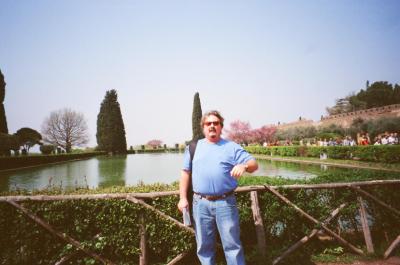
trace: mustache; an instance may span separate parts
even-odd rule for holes
[[[209,132],[216,132],[216,129],[215,128],[211,128],[210,127]]]

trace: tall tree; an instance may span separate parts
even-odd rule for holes
[[[375,82],[371,85],[370,85],[366,91],[366,96],[367,108],[379,107],[381,106],[393,104],[395,103],[393,100],[393,88],[391,84],[386,81],[381,81],[379,82]]]
[[[330,116],[331,115],[332,115],[344,113],[348,112],[352,110],[350,102],[349,97],[345,97],[347,98],[342,98],[336,99],[336,104],[332,107],[331,108],[327,107],[326,110]]]
[[[23,154],[25,153],[29,153],[29,149],[33,146],[40,143],[42,139],[42,137],[40,133],[35,130],[30,128],[25,127],[20,129],[16,132],[17,137],[18,135],[20,145],[23,147]]]
[[[394,101],[396,104],[400,104],[400,85],[396,84],[395,84],[393,93],[393,97]]]
[[[20,144],[19,137],[16,135],[15,134],[11,135],[3,133],[0,133],[0,156],[3,155],[9,156],[10,154],[10,150],[14,150],[14,154],[18,154],[19,148],[20,148]]]
[[[6,84],[4,78],[4,76],[0,69],[0,133],[3,133],[8,134],[7,120],[6,119],[4,104],[3,104],[5,97],[5,88]]]
[[[202,111],[200,99],[199,94],[197,91],[194,96],[193,106],[192,119],[192,132],[193,132],[192,136],[192,140],[198,140],[204,138],[203,130],[202,129],[200,124],[201,122],[202,115]]]
[[[117,93],[114,89],[106,92],[105,97],[101,104],[100,110],[97,119],[97,131],[96,135],[98,147],[99,150],[115,153],[126,153],[127,147],[124,124],[121,113],[120,106],[117,100]]]
[[[349,102],[351,106],[351,111],[355,111],[365,109],[367,108],[367,104],[363,98],[365,98],[365,91],[363,90],[361,90],[358,95],[354,95],[354,94],[349,97]]]
[[[46,118],[42,126],[42,130],[43,140],[46,142],[62,148],[68,153],[70,152],[73,146],[81,146],[87,143],[89,139],[87,131],[88,130],[86,121],[83,114],[73,111],[69,109],[63,109],[57,111],[51,112],[50,116]]]

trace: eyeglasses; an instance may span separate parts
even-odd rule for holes
[[[211,124],[215,126],[216,126],[220,125],[220,121],[214,121],[210,122],[205,122],[204,124],[207,126],[211,126]]]

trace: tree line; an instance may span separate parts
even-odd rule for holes
[[[332,124],[328,126],[300,126],[283,129],[275,126],[265,126],[256,129],[252,129],[250,123],[237,120],[231,123],[230,124],[230,128],[225,130],[229,139],[241,144],[262,144],[267,143],[270,145],[276,145],[285,144],[287,140],[291,143],[306,140],[313,142],[322,139],[322,140],[326,139],[341,140],[347,137],[351,137],[353,139],[357,139],[358,136],[368,133],[369,137],[373,139],[382,134],[400,133],[400,117],[383,117],[381,118],[367,120],[360,118],[354,119],[349,127],[346,128],[336,124]]]
[[[83,114],[67,108],[51,112],[42,124],[41,133],[34,129],[26,127],[19,129],[15,134],[9,134],[4,105],[6,83],[3,74],[0,69],[0,155],[10,156],[12,150],[15,155],[19,155],[20,151],[24,154],[28,154],[31,147],[38,144],[42,153],[47,154],[53,153],[57,151],[57,153],[70,153],[73,147],[86,145],[89,140],[87,123]],[[119,103],[118,103],[116,90],[111,90],[106,92],[105,98],[101,104],[99,113],[97,119],[97,130],[96,137],[98,145],[96,149],[100,151],[105,151],[109,153],[127,153],[125,130]]]
[[[386,81],[380,81],[374,82],[371,86],[368,81],[367,81],[365,90],[361,89],[358,93],[354,93],[347,96],[343,98],[336,99],[335,105],[331,107],[327,107],[326,110],[329,115],[333,115],[345,113],[355,111],[384,106],[394,104],[400,104],[400,85],[396,84],[392,85]]]

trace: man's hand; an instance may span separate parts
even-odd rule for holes
[[[239,164],[234,166],[230,173],[232,177],[235,177],[233,178],[238,179],[246,172],[247,166],[246,164]]]
[[[187,199],[185,198],[181,198],[179,201],[178,206],[178,208],[182,213],[183,209],[184,208],[189,208],[189,204]]]

